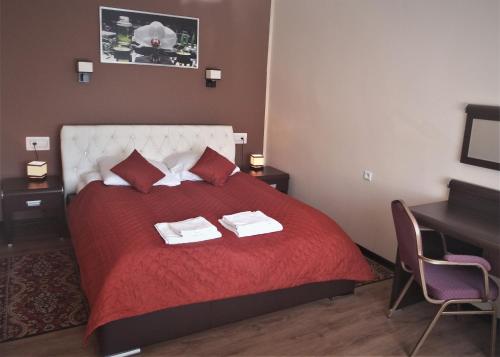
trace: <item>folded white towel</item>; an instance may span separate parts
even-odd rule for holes
[[[217,228],[213,225],[207,220],[203,217],[199,216],[199,217],[189,219],[182,221],[170,223],[170,227],[176,234],[185,238],[194,238],[207,235],[210,235],[217,232]]]
[[[168,244],[179,244],[199,242],[219,238],[222,236],[215,226],[202,217],[197,217],[197,218],[184,221],[169,223],[158,223],[154,225],[156,229],[167,245]],[[198,227],[198,230],[190,228]],[[203,218],[204,222],[198,218]],[[177,229],[172,229],[174,225]]]
[[[283,226],[279,222],[259,211],[246,211],[235,214],[223,216],[219,221],[225,228],[233,232],[239,237],[243,237],[262,234],[270,233],[283,230]]]
[[[246,227],[242,227],[236,228],[227,224],[221,219],[218,221],[227,229],[231,231],[240,238],[245,237],[258,235],[276,232],[281,230],[284,228],[279,223],[275,225],[269,224],[264,224],[258,227],[254,227],[250,228]]]

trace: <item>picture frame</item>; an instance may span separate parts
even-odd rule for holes
[[[101,6],[99,10],[100,36],[100,63],[130,64],[171,67],[195,69],[199,69],[199,19],[196,18],[126,9]]]

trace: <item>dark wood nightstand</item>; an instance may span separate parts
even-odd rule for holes
[[[274,187],[280,191],[286,194],[288,191],[289,178],[289,174],[270,166],[264,166],[262,169],[258,170],[250,168],[243,168],[242,171],[265,182]]]
[[[8,245],[11,246],[16,232],[19,228],[25,228],[30,225],[36,226],[42,224],[51,224],[51,229],[53,233],[57,233],[62,237],[66,234],[64,196],[64,192],[61,179],[57,176],[49,176],[46,180],[38,182],[28,180],[27,178],[7,178],[2,181],[2,202],[4,234]]]

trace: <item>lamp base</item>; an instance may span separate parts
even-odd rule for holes
[[[261,170],[265,167],[262,165],[250,165],[250,167],[254,170]]]
[[[47,179],[47,175],[46,174],[42,176],[28,176],[28,179],[31,181],[37,181],[35,182],[45,181]]]

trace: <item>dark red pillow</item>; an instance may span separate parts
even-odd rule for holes
[[[228,178],[237,166],[208,146],[198,161],[189,171],[201,177],[205,181],[217,186],[221,186],[225,184]]]
[[[148,193],[153,185],[155,183],[166,176],[164,173],[146,160],[140,153],[135,150],[129,155],[129,157],[119,163],[112,168],[111,171],[132,185],[134,188],[143,193]]]

